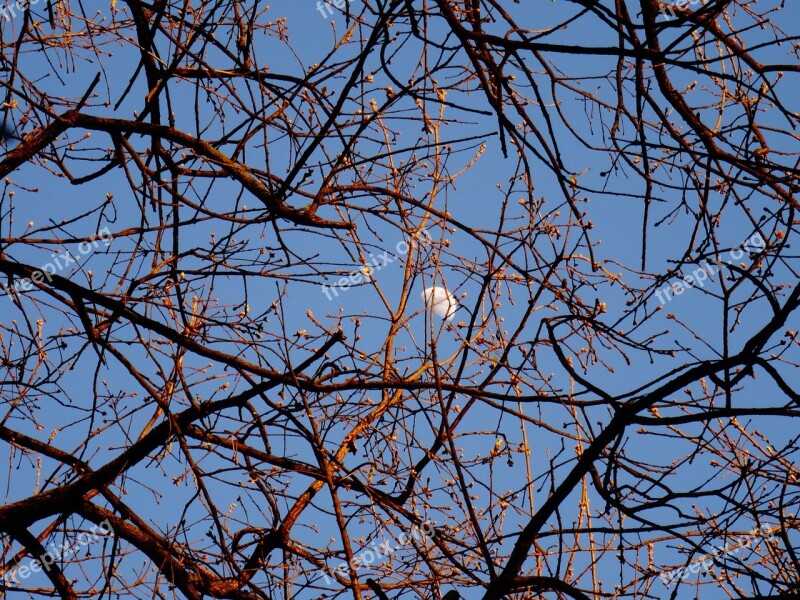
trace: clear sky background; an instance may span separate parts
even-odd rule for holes
[[[350,339],[360,335],[362,352],[379,348],[385,339],[390,311],[395,309],[401,293],[405,258],[396,248],[406,237],[396,224],[376,218],[358,224],[358,237],[378,255],[385,251],[399,259],[373,273],[377,286],[358,285],[328,300],[322,285],[332,286],[335,276],[322,277],[299,264],[284,272],[303,278],[284,288],[276,279],[249,279],[246,290],[238,277],[220,281],[207,298],[228,307],[247,304],[251,314],[262,314],[267,332],[318,331],[308,313],[329,328],[339,323]],[[49,172],[50,165],[25,165],[12,174],[5,188],[0,238],[28,235],[43,241],[4,248],[10,257],[33,266],[45,265],[56,248],[77,254],[77,244],[66,239],[86,235],[91,222],[116,232],[139,223],[143,216],[119,168],[90,184],[75,186]],[[587,189],[582,207],[592,224],[595,256],[632,287],[645,288],[653,279],[637,272],[642,251],[643,183],[628,167],[612,167],[609,153],[587,149],[604,143],[601,122],[579,100],[560,91],[561,110],[579,138],[556,122],[564,164]],[[610,393],[625,394],[693,357],[700,360],[718,357],[721,341],[720,278],[716,275],[702,290],[691,289],[669,301],[639,335],[663,335],[664,346],[684,345],[686,352],[677,358],[633,353],[630,364],[614,352],[603,355],[609,368],[595,363],[585,377]],[[467,122],[446,128],[449,139],[480,135],[485,139],[456,144],[447,169],[457,172],[480,154],[473,166],[437,197],[435,205],[468,227],[487,232],[497,230],[505,191],[524,197],[523,188],[511,183],[516,161],[502,156],[495,118],[449,108],[451,116]],[[406,358],[399,349],[400,365],[409,372],[419,367],[416,345],[435,344],[440,356],[458,348],[460,321],[468,321],[468,311],[459,310],[450,328],[427,314],[420,294],[426,285],[446,285],[469,311],[480,310],[480,275],[458,256],[479,264],[486,259],[484,248],[462,230],[446,231],[434,223],[427,231],[438,241],[448,240],[447,254],[440,256],[441,271],[421,268],[407,307]],[[312,0],[274,0],[262,18],[269,21],[283,20],[294,54],[276,36],[255,40],[254,64],[271,72],[304,77],[349,26],[343,14],[323,19]],[[92,114],[131,118],[140,107],[142,79],[118,109],[112,109],[127,85],[138,56],[133,48],[112,42],[104,49],[110,53],[102,67],[87,58],[54,66],[36,52],[22,55],[22,69],[42,87],[79,99],[99,70],[103,76],[98,92],[112,104],[85,109]],[[677,210],[680,191],[658,188],[649,215],[647,273],[664,275],[673,267],[687,274],[697,265],[676,266],[684,250],[693,244],[696,256],[713,252],[701,238],[691,244],[695,219],[685,210]],[[101,367],[84,358],[75,370],[62,373],[48,385],[68,390],[72,397],[120,396],[119,413],[134,410],[141,399],[130,397],[131,383],[114,363]],[[150,482],[175,474],[150,460],[131,471],[127,501],[161,529],[201,515],[180,515],[182,505],[162,489],[153,494]],[[359,261],[339,238],[284,229],[284,239],[293,251],[310,263],[338,265],[343,275],[360,270]],[[473,411],[461,427],[478,433],[458,441],[468,454],[487,456],[495,440],[494,429],[500,427],[509,446],[521,444],[520,424],[492,412]],[[104,274],[119,267],[119,254],[132,250],[129,239],[121,238],[82,258],[80,267],[60,274],[98,289],[113,289],[114,279]],[[6,504],[26,497],[50,475],[19,458],[11,465],[6,444],[0,446],[0,464],[9,464],[9,484],[3,492]],[[508,4],[508,10],[531,29],[544,29],[575,10],[571,2],[537,0]],[[681,452],[674,439],[631,433],[621,447],[640,458],[667,464]],[[588,17],[577,21],[548,41],[603,46],[617,44],[609,29]],[[717,229],[722,258],[755,235],[755,225],[731,207]],[[177,128],[193,133],[196,107],[207,108],[210,98],[196,98],[191,85],[170,88]],[[87,431],[113,419],[113,411],[88,407],[83,419],[55,435],[55,443],[68,451],[86,437]],[[268,149],[250,148],[251,164],[283,176],[295,160],[284,140],[274,139]],[[605,285],[597,299],[608,307],[604,323],[627,331],[639,325],[630,319],[621,286]],[[589,80],[607,72],[612,59],[560,55],[548,57],[566,73]],[[552,174],[534,159],[535,197],[545,201],[540,210],[568,212]],[[539,476],[561,450],[561,438],[540,429],[532,441],[531,470]],[[38,413],[39,437],[75,420],[74,407],[61,407],[44,393]],[[214,208],[244,214],[256,210],[256,202],[228,183],[214,185]],[[271,227],[230,225],[253,254],[276,245]],[[238,482],[221,477],[215,490],[219,506],[236,503],[230,518],[248,522]],[[39,291],[21,300],[28,314],[40,313],[45,330],[77,326],[60,320]],[[126,442],[122,432],[111,427],[101,446],[80,450],[84,459],[101,465]],[[512,286],[499,311],[509,332],[514,330],[526,304],[524,289]],[[769,312],[755,305],[743,314],[733,340],[739,343],[765,324]],[[317,540],[336,535],[322,508],[303,517],[306,537]],[[415,72],[420,46],[412,44],[393,59],[393,75],[405,82]],[[695,468],[683,471],[672,482],[678,489],[722,474],[707,462],[699,459]],[[194,227],[184,246],[212,249],[221,223],[202,223]],[[773,419],[752,419],[776,447],[797,436]],[[524,462],[518,461],[501,473],[490,474],[513,490],[525,485]],[[798,74],[787,74],[779,84],[784,102],[799,113]],[[374,71],[374,98],[383,103],[388,82],[376,56],[368,58],[366,71]],[[449,523],[446,494],[438,492],[425,516],[440,526]],[[777,391],[763,379],[746,384],[738,396],[771,400]],[[570,382],[551,353],[538,356],[540,369],[552,364],[554,388],[568,389]],[[313,463],[310,449],[276,441],[273,452]],[[543,420],[561,424],[569,411],[550,406],[526,408]],[[7,297],[0,297],[0,322],[6,326],[23,316]],[[115,199],[104,211],[74,224],[60,224],[97,205],[109,193]],[[556,314],[546,306],[554,297],[546,293],[538,317],[529,323],[523,339],[532,339],[541,318]],[[413,147],[420,136],[417,122],[411,121],[394,143]],[[798,10],[782,10],[782,28],[796,36],[800,31]],[[237,387],[220,389],[223,381],[211,380],[199,387],[205,399],[217,398]],[[659,547],[656,564],[679,565],[684,558],[673,548]],[[107,136],[96,134],[75,142],[77,150],[110,146]],[[612,79],[596,79],[596,96],[613,102],[616,91]],[[98,22],[108,23],[112,13],[106,2],[85,9]],[[585,420],[600,427],[611,419],[606,408],[590,409]],[[213,140],[238,120],[232,109],[229,123],[216,122],[203,135]],[[485,97],[478,91],[456,99],[465,106],[486,108]],[[504,531],[515,534],[527,521],[524,514],[508,516]],[[621,567],[609,556],[600,563],[601,572],[614,579]],[[421,177],[411,192],[422,201],[430,191],[430,182]],[[296,363],[309,355],[301,336],[292,336],[298,345],[291,353]],[[529,207],[512,201],[504,218],[524,217]],[[132,418],[131,436],[153,416],[149,409]],[[319,183],[330,157],[319,154],[312,178]],[[534,505],[541,506],[551,488],[539,481]],[[376,138],[360,147],[362,154],[372,146],[376,155],[383,151],[383,140]],[[176,497],[185,498],[191,485],[189,478],[176,483]],[[574,456],[571,447],[562,457],[561,476],[571,467]],[[749,201],[752,212],[772,202],[756,194]],[[187,271],[204,265],[202,259],[187,257],[181,264]],[[147,362],[141,347],[131,346],[129,360]],[[686,95],[697,103],[705,92],[699,85]],[[4,24],[3,41],[12,39],[15,22]],[[775,269],[774,278],[794,281],[789,270]],[[186,362],[199,368],[207,360],[190,356]],[[675,83],[691,84],[690,73],[681,73]],[[653,511],[651,518],[673,518],[667,511]],[[347,466],[356,469],[364,457],[355,455]],[[800,385],[796,371],[786,375],[791,385]],[[584,289],[583,301],[594,301],[592,290]],[[69,337],[70,348],[82,344],[78,336]],[[792,58],[762,56],[761,60],[788,61]],[[687,207],[697,208],[697,198],[686,198]],[[343,57],[356,52],[356,47],[343,47]],[[436,258],[428,254],[422,264],[430,267]],[[8,422],[20,427],[23,420],[12,416]],[[13,218],[7,211],[13,189]],[[419,437],[432,439],[432,431],[421,431]],[[652,309],[660,303],[652,296],[647,305]],[[288,200],[302,207],[303,198]],[[723,202],[712,193],[711,204]],[[384,307],[378,289],[390,305]]]

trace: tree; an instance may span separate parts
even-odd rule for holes
[[[798,435],[797,314],[800,292],[792,238],[797,231],[799,26],[791,6],[778,0],[502,2],[498,0],[362,0],[310,3],[115,1],[91,14],[83,3],[69,1],[7,8],[2,15],[5,147],[0,217],[2,440],[9,476],[0,517],[7,596],[233,598],[464,598],[765,597],[797,593]]]

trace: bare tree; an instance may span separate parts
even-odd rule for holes
[[[91,13],[88,4],[68,0],[0,9],[4,101],[0,209],[2,451],[8,474],[0,516],[7,597],[420,598],[784,597],[798,593],[798,415],[798,264],[791,243],[797,227],[800,26],[794,4],[777,0],[567,0],[518,3],[498,0],[358,0],[314,3],[225,0],[200,3],[113,1]]]

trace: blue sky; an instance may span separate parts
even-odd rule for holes
[[[297,255],[292,265],[282,264],[273,229],[267,225],[203,222],[192,226],[181,250],[209,251],[180,259],[186,273],[210,264],[217,240],[234,230],[248,257],[277,255],[269,278],[220,277],[213,285],[187,283],[187,299],[200,294],[210,313],[227,318],[241,310],[260,316],[267,338],[275,337],[275,354],[261,357],[271,368],[281,368],[282,353],[300,363],[315,347],[300,331],[319,337],[322,329],[340,325],[366,356],[378,351],[386,340],[390,315],[409,288],[405,327],[397,339],[396,366],[406,376],[431,358],[433,345],[440,358],[460,349],[469,311],[488,316],[492,328],[514,332],[524,314],[530,283],[510,281],[505,291],[479,296],[489,260],[485,247],[463,229],[438,222],[416,208],[409,221],[427,230],[439,244],[403,257],[396,246],[406,238],[394,214],[384,219],[376,208],[383,199],[377,194],[351,197],[361,245],[375,255],[387,251],[398,259],[373,273],[377,285],[358,285],[329,300],[321,288],[360,268],[356,245],[346,237],[282,227],[281,236]],[[702,238],[693,239],[698,198],[689,194],[682,209],[680,190],[659,187],[650,210],[646,274],[640,273],[643,182],[629,166],[612,167],[610,153],[601,150],[605,133],[600,115],[590,112],[577,96],[560,89],[557,96],[565,119],[553,125],[567,171],[581,184],[579,205],[593,225],[591,233],[596,260],[634,289],[646,288],[691,249],[689,263],[710,252]],[[0,237],[18,236],[24,231],[49,242],[18,243],[5,251],[16,260],[34,266],[46,264],[56,246],[76,252],[77,243],[50,243],[95,232],[105,225],[117,232],[144,222],[158,224],[158,215],[138,203],[119,168],[92,183],[72,187],[46,164],[18,168],[4,192]],[[448,107],[441,134],[453,143],[445,171],[455,174],[473,161],[473,166],[447,186],[433,186],[430,165],[408,177],[403,192],[425,203],[436,190],[433,208],[486,235],[502,227],[508,230],[529,218],[532,202],[519,179],[515,157],[503,158],[495,118]],[[721,301],[707,293],[721,289],[719,277],[702,290],[688,289],[641,325],[630,317],[621,285],[608,283],[579,290],[585,303],[605,302],[604,323],[646,339],[659,334],[658,348],[685,348],[674,357],[633,352],[629,363],[615,350],[600,353],[606,365],[592,364],[583,375],[610,393],[626,393],[688,361],[719,357],[722,336]],[[99,366],[87,347],[74,368],[47,382],[36,416],[40,436],[76,419],[75,406],[59,406],[55,399],[81,398],[82,420],[58,432],[55,442],[68,451],[102,422],[110,427],[83,456],[100,465],[127,443],[123,429],[112,425],[117,410],[134,438],[152,415],[153,406],[137,411],[145,395],[115,362]],[[275,34],[255,41],[254,63],[270,72],[304,77],[348,27],[343,15],[323,20],[311,0],[276,0],[261,18],[287,28],[294,53]],[[519,420],[487,407],[471,410],[459,425],[459,445],[469,457],[487,456],[501,431],[513,453],[514,466],[476,467],[478,505],[491,504],[485,484],[523,493],[526,475]],[[176,456],[143,462],[130,472],[127,500],[163,530],[204,515],[200,504],[180,514],[192,486]],[[545,425],[529,429],[530,468],[536,480],[534,507],[542,505],[551,489],[543,477],[552,461],[561,462],[555,477],[563,476],[575,461],[574,442],[547,430],[575,417],[568,407],[528,404],[523,409]],[[141,107],[142,77],[119,108],[112,109],[127,85],[138,56],[131,47],[108,40],[98,101],[86,112],[130,119]],[[42,88],[80,98],[99,69],[88,52],[53,69],[38,52],[22,55],[22,70]],[[121,236],[108,247],[85,257],[81,268],[63,275],[97,289],[113,290],[123,262],[134,242]],[[602,100],[614,101],[615,81],[604,76],[612,59],[559,55],[547,57]],[[244,495],[240,472],[221,474],[212,487],[218,507],[232,505],[230,522],[269,521],[267,510]],[[535,213],[562,228],[570,211],[551,172],[533,157]],[[201,197],[211,188],[214,210],[235,215],[259,214],[259,204],[228,181],[184,183],[183,192]],[[248,165],[284,177],[298,155],[286,139],[276,135],[265,148],[254,142],[247,150]],[[686,451],[674,439],[631,432],[622,446],[632,457],[665,465]],[[398,132],[393,143],[398,167],[412,163],[423,139],[418,121],[404,120],[415,108],[405,99],[390,120]],[[223,98],[196,96],[191,85],[176,82],[170,89],[176,127],[195,134],[196,105],[203,114]],[[726,251],[748,240],[756,229],[744,210],[727,204],[715,228],[720,249]],[[433,284],[448,286],[464,306],[449,328],[426,313],[420,291]],[[609,29],[585,17],[547,39],[554,43],[616,44]],[[513,14],[532,28],[543,29],[575,10],[569,2],[537,2],[532,20],[530,3],[508,6]],[[37,291],[23,300],[28,315],[40,315],[47,334],[63,327],[71,349],[80,345],[76,320],[65,324]],[[336,534],[322,493],[318,508],[305,514],[297,536],[315,547]],[[457,527],[462,508],[448,509],[447,472],[441,471],[430,504],[419,512],[439,526]],[[239,377],[217,373],[220,379],[197,380],[194,392],[204,399],[215,399],[247,386]],[[29,496],[38,478],[33,462],[16,469],[5,492],[6,503]],[[80,139],[73,133],[74,164],[82,175],[96,167],[79,161],[111,145],[103,133]],[[763,301],[748,307],[730,340],[739,346],[769,318]],[[537,238],[536,250],[549,257],[563,249],[576,254],[574,264],[586,270],[587,249],[577,240]],[[688,488],[704,477],[724,477],[718,469],[701,460],[668,479],[675,488]],[[170,362],[131,343],[125,353],[156,381]],[[409,441],[408,461],[420,460],[436,429],[422,414],[412,419],[418,439]],[[554,375],[549,385],[566,393],[571,383],[551,351],[537,349],[538,370]],[[408,45],[393,59],[393,75],[403,82],[416,75],[420,46]],[[340,147],[335,143],[312,154],[309,190],[320,183]],[[519,339],[532,341],[542,318],[556,316],[558,301],[547,291]],[[384,103],[387,78],[376,55],[368,57],[364,70],[375,78],[365,96]],[[210,140],[235,127],[241,118],[233,103],[202,132]],[[795,435],[772,418],[753,419],[753,427],[767,432],[775,448]],[[584,436],[607,423],[612,416],[606,406],[589,408],[579,418]],[[272,451],[313,463],[313,454],[291,437],[276,438]],[[773,400],[777,391],[762,378],[743,385],[736,398]],[[791,110],[798,112],[797,75],[788,74],[776,85]],[[23,314],[6,297],[0,298],[0,318],[6,337]],[[512,534],[525,524],[531,507],[523,504],[505,517],[503,533]],[[382,155],[388,143],[374,131],[357,147],[362,156]],[[485,96],[473,89],[447,98],[470,108],[486,108]],[[101,210],[64,227],[42,230],[102,204],[108,193],[114,199]],[[621,567],[610,554],[599,562],[602,579],[615,579]],[[755,191],[745,207],[754,214],[772,206],[772,201]],[[674,548],[661,544],[654,562],[681,565]],[[796,34],[800,22],[795,11],[781,11],[781,26]],[[700,85],[686,92],[687,102],[700,105],[712,95]],[[350,424],[344,419],[328,424],[332,448]],[[346,467],[368,473],[368,462],[361,453],[347,458]],[[113,406],[92,419],[90,399],[97,396]],[[136,256],[132,272],[149,272],[153,256]],[[774,279],[786,283],[794,281],[790,267],[775,265]],[[338,184],[359,182],[359,170],[343,168]],[[672,71],[675,83],[690,86],[697,73]],[[469,362],[468,373],[478,379],[491,365],[491,355],[485,365]],[[185,368],[206,369],[206,358],[189,355]],[[273,101],[254,95],[255,110],[275,110]],[[514,256],[532,260],[532,250],[504,244]],[[664,183],[680,183],[681,171],[663,169]],[[357,56],[357,47],[344,45],[333,58]],[[109,7],[103,3],[93,20],[108,23]],[[416,260],[413,278],[404,279],[406,257]],[[390,172],[386,159],[379,159],[371,176]],[[728,201],[712,191],[708,201],[714,210]],[[342,78],[326,82],[334,103]],[[786,127],[767,111],[763,126]],[[288,488],[298,494],[309,482],[298,478]],[[307,265],[341,271],[323,276]],[[443,366],[449,375],[457,371],[459,359]],[[798,384],[796,371],[786,369],[787,382]],[[660,508],[650,518],[675,518]],[[300,208],[308,200],[297,196],[288,202]],[[208,454],[208,468],[225,463]],[[489,384],[487,390],[508,390],[507,385]],[[785,57],[761,56],[760,60],[789,61]],[[651,296],[646,305],[651,312],[659,303]],[[289,333],[287,346],[279,348],[284,330]],[[775,147],[790,144],[775,134]],[[216,346],[232,352],[235,341]],[[366,523],[362,534],[371,534],[375,524]],[[14,190],[12,223],[8,193]],[[458,69],[445,70],[442,77],[454,77]],[[763,231],[774,232],[775,223],[766,222]],[[15,426],[35,428],[14,417]],[[550,90],[543,86],[546,101],[553,102]],[[228,414],[220,428],[237,420]],[[510,362],[524,360],[515,349]],[[0,459],[7,459],[9,448],[3,445]],[[168,309],[157,314],[169,323]],[[225,61],[211,53],[206,60]],[[143,243],[153,245],[154,232]]]

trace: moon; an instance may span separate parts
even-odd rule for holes
[[[458,307],[458,303],[454,295],[445,288],[437,286],[432,286],[424,289],[421,295],[427,307],[432,310],[436,316],[446,321],[451,321]]]

